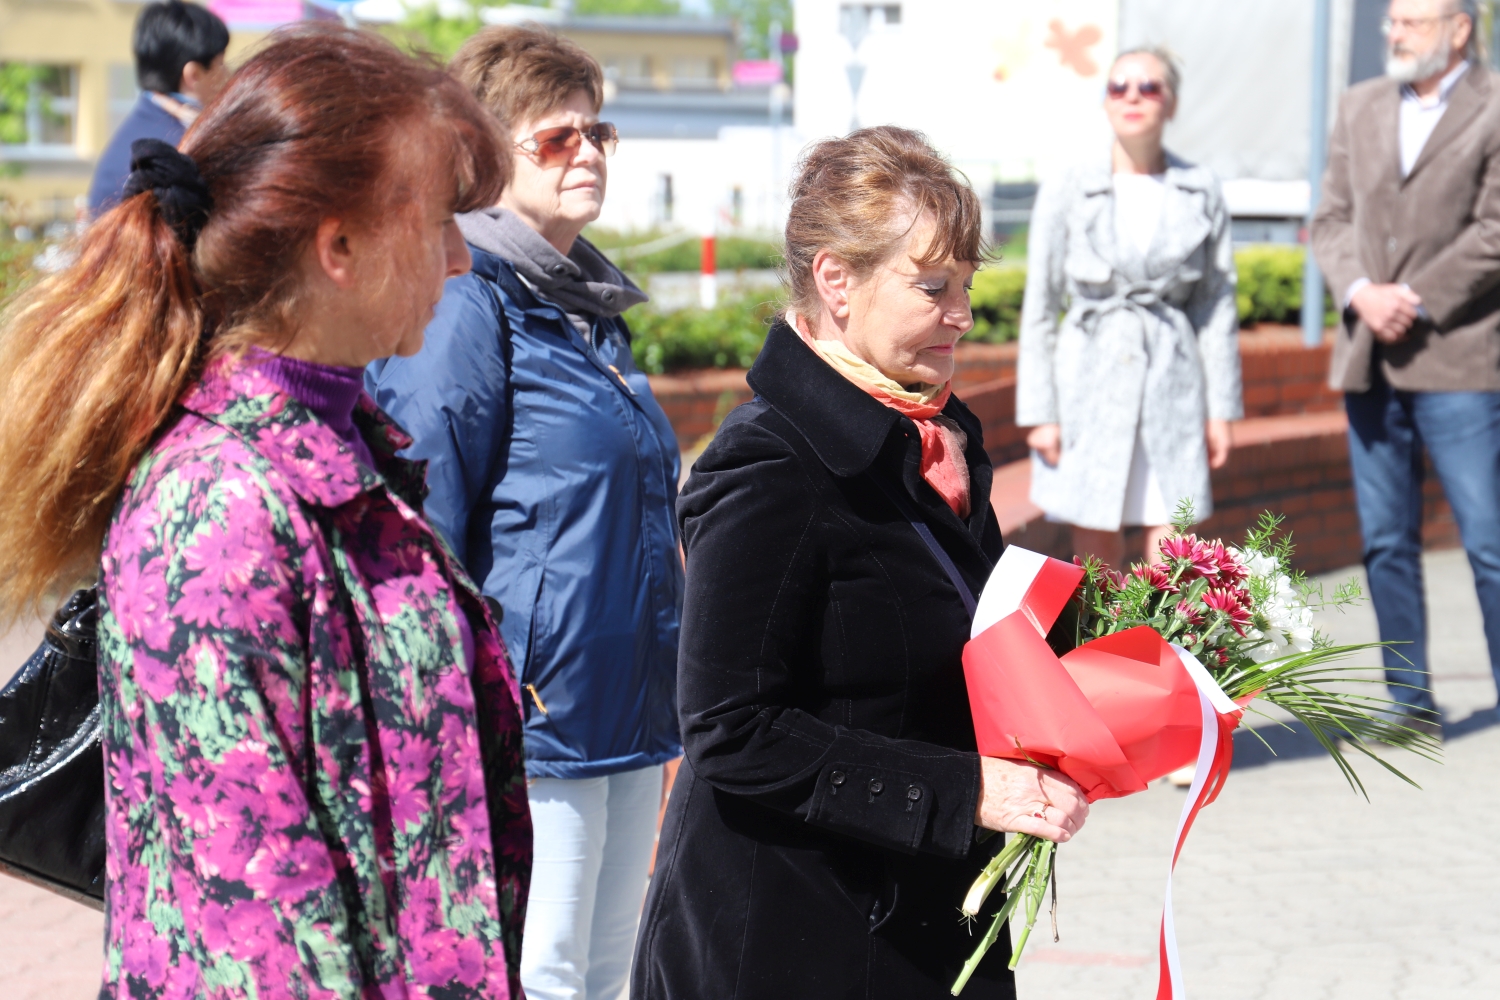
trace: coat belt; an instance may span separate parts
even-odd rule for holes
[[[1163,276],[1155,279],[1132,282],[1119,286],[1109,297],[1097,299],[1083,299],[1076,304],[1074,318],[1080,328],[1091,336],[1096,334],[1101,323],[1105,318],[1121,311],[1129,312],[1137,319],[1139,333],[1143,342],[1142,346],[1149,350],[1148,333],[1153,327],[1154,309],[1164,306],[1175,309],[1180,308],[1167,301],[1167,296],[1181,287],[1190,286],[1202,277],[1195,269]],[[1158,325],[1175,326],[1172,322]]]

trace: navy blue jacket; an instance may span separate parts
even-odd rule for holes
[[[683,575],[674,509],[681,457],[672,427],[631,358],[628,329],[622,319],[596,319],[591,344],[559,309],[531,293],[508,262],[472,246],[473,272],[449,281],[419,354],[374,362],[365,377],[372,396],[416,440],[406,457],[428,460],[427,517],[449,540],[482,590],[503,608],[501,629],[525,690],[527,773],[533,777],[588,778],[662,763],[681,754],[676,708],[676,667]]]
[[[90,216],[96,219],[118,201],[130,171],[131,145],[137,139],[156,138],[175,147],[180,144],[186,129],[177,119],[152,101],[149,92],[143,92],[134,107],[113,136],[98,160],[88,196]]]

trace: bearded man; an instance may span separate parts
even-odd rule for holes
[[[1334,343],[1330,383],[1345,394],[1350,454],[1370,589],[1383,640],[1401,644],[1384,650],[1387,681],[1415,727],[1441,736],[1440,718],[1429,685],[1421,560],[1422,486],[1425,449],[1451,505],[1474,573],[1492,665],[1500,687],[1500,306],[1500,79],[1484,64],[1474,0],[1391,0],[1383,26],[1388,40],[1386,76],[1354,86],[1343,96],[1331,142],[1322,198],[1310,228],[1313,251],[1345,313]]]

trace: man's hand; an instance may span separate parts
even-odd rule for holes
[[[1404,338],[1417,318],[1422,299],[1408,288],[1395,284],[1372,284],[1363,285],[1352,297],[1350,305],[1364,322],[1371,328],[1376,339],[1384,343],[1395,343]]]

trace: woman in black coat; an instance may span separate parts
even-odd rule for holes
[[[925,526],[972,594],[979,593],[1003,544],[988,498],[992,474],[976,417],[948,390],[954,342],[972,326],[966,289],[981,255],[978,200],[916,133],[884,126],[821,143],[804,160],[786,230],[793,308],[773,329],[748,379],[757,397],[731,414],[695,467],[678,503],[688,567],[679,667],[680,714],[686,753],[666,816],[632,977],[631,1000],[765,1000],[944,997],[978,938],[958,921],[963,894],[1001,838],[975,846],[980,827],[1068,839],[1083,822],[1088,806],[1076,785],[1052,771],[977,756],[961,661],[971,619],[957,586],[912,522]],[[968,998],[1014,997],[1006,945],[994,947],[963,994]]]

